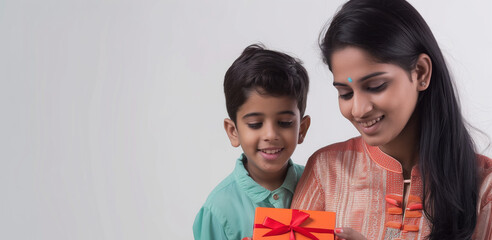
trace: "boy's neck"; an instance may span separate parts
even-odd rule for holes
[[[287,172],[289,165],[287,162],[284,167],[281,171],[280,171],[276,173],[260,174],[256,174],[248,170],[248,164],[245,160],[244,165],[245,168],[248,172],[250,177],[257,183],[263,187],[271,191],[278,189],[283,183],[287,174]]]

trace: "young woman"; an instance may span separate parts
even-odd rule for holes
[[[335,16],[320,43],[324,59],[334,76],[333,86],[339,91],[339,104],[342,115],[356,127],[362,136],[319,149],[309,160],[295,193],[292,208],[330,211],[337,212],[337,237],[348,239],[492,239],[492,160],[475,153],[474,144],[465,126],[450,75],[439,47],[429,27],[417,11],[405,0],[351,0],[345,4]]]

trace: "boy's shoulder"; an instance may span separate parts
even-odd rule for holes
[[[234,196],[238,190],[238,188],[237,184],[233,171],[233,173],[231,173],[216,186],[210,193],[207,198],[203,207],[209,208],[215,205],[222,205],[222,202],[226,202],[230,201],[230,198]]]
[[[213,211],[222,211],[225,209],[229,209],[238,207],[230,203],[243,203],[251,201],[244,190],[244,189],[249,187],[250,182],[256,184],[253,180],[249,181],[244,181],[244,179],[247,175],[247,171],[244,169],[244,165],[242,163],[242,156],[236,160],[236,164],[234,170],[213,189],[207,198],[203,207]]]
[[[303,173],[305,166],[303,165],[301,165],[294,163],[293,162],[291,167],[293,167],[297,176],[296,175],[297,179],[298,181],[300,177]]]
[[[248,177],[246,180],[247,173],[242,164],[236,164],[235,170],[224,179],[211,191],[202,207],[212,211],[220,211],[234,207],[234,203],[238,203],[243,206],[254,205],[253,200],[249,194],[253,191],[259,192],[259,185]],[[288,181],[293,182],[295,187],[304,170],[304,166],[294,163],[290,160],[295,174],[287,174],[294,179]]]
[[[290,167],[295,167],[293,168],[297,171],[295,172],[300,171],[301,171],[301,174],[303,169],[304,169],[304,165],[301,165],[296,163],[292,161],[292,166]]]
[[[250,229],[252,229],[253,218],[248,216],[248,209],[251,213],[249,215],[253,215],[255,211],[248,208],[249,205],[245,196],[240,187],[236,177],[236,169],[224,179],[211,191],[196,217],[195,222],[193,227],[195,236],[200,233],[203,238],[201,239],[223,239],[221,238],[216,238],[216,234],[223,233],[229,239],[239,239],[240,236],[248,236],[253,234],[245,231]]]

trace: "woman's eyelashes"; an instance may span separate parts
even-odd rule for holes
[[[352,88],[343,86],[338,87],[338,86],[336,87],[339,95],[340,100],[341,99],[346,100],[350,99],[353,95],[353,91]]]
[[[376,86],[371,85],[364,87],[363,86],[363,90],[374,93],[378,93],[381,92],[386,89],[387,85],[387,82],[384,82]],[[339,97],[344,100],[348,100],[351,99],[354,93],[350,90],[339,90]]]
[[[384,82],[383,83],[373,87],[374,86],[368,86],[366,89],[371,92],[380,92],[384,90],[386,88],[387,84],[388,83]]]
[[[349,92],[347,93],[339,94],[339,97],[344,100],[350,100],[348,99],[352,98],[353,94],[353,92]]]

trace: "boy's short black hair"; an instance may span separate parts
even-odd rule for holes
[[[247,100],[252,90],[262,94],[276,96],[288,96],[296,99],[301,118],[304,116],[306,106],[309,83],[308,75],[300,60],[292,57],[284,53],[265,49],[262,45],[254,44],[247,47],[226,72],[224,82],[224,90],[226,101],[226,106],[230,119],[236,122],[236,115],[238,110]]]

